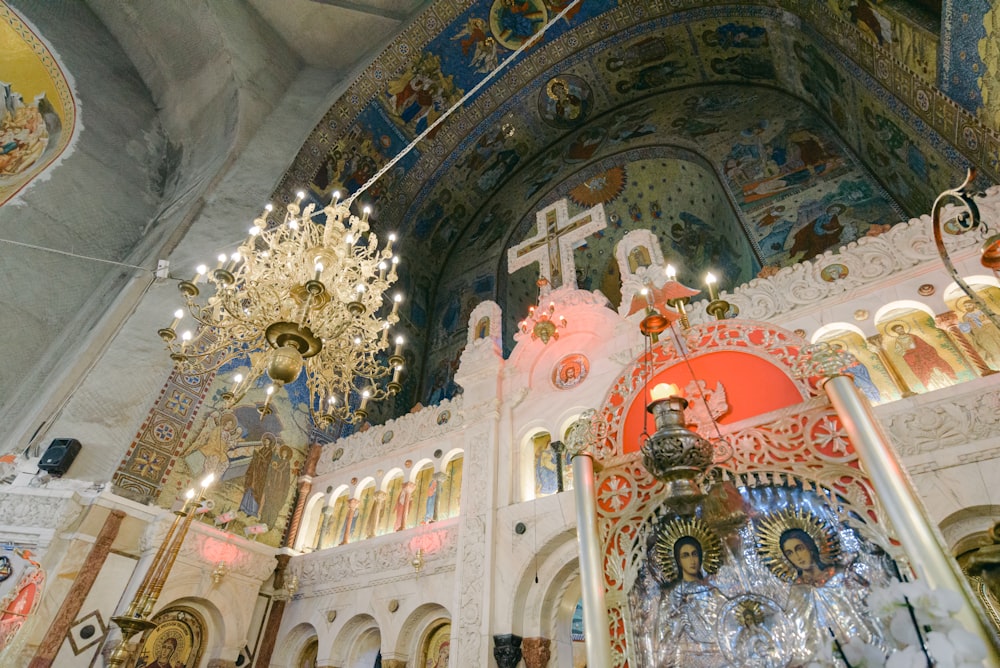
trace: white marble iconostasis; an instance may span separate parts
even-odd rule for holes
[[[429,639],[446,622],[451,665],[492,665],[493,635],[512,633],[529,641],[548,640],[554,666],[569,668],[573,661],[572,620],[580,595],[572,479],[561,494],[540,489],[538,436],[556,441],[585,410],[603,407],[646,349],[634,315],[626,317],[607,308],[601,294],[567,288],[551,294],[567,324],[559,338],[546,344],[523,337],[508,360],[501,357],[496,332],[501,315],[495,303],[483,302],[471,315],[468,341],[457,376],[462,395],[326,445],[317,463],[295,544],[282,551],[290,557],[288,572],[296,586],[275,591],[269,581],[278,550],[197,522],[155,610],[186,608],[197,610],[206,623],[203,663],[244,661],[258,649],[268,613],[277,600],[287,599],[272,658],[274,665],[292,665],[315,642],[317,666],[360,665],[377,646],[384,662],[426,659]],[[769,324],[728,323],[730,328],[763,327],[780,333],[794,347],[832,331],[848,331],[869,342],[879,334],[879,311],[888,305],[909,304],[940,319],[955,298],[951,282],[925,242],[928,220],[917,220],[844,249],[835,259],[850,270],[831,283],[822,271],[834,258],[825,256],[722,295],[747,316]],[[11,511],[10,535],[32,540],[49,584],[36,617],[27,623],[7,651],[29,654],[42,642],[49,619],[61,605],[88,546],[94,543],[109,507],[125,513],[122,529],[90,595],[81,604],[76,626],[57,655],[69,665],[86,665],[100,649],[82,642],[78,632],[99,616],[104,624],[127,603],[137,584],[134,576],[152,556],[171,515],[68,480],[37,489],[18,484],[4,488],[0,499]],[[996,423],[996,377],[970,363],[975,376],[949,386],[881,403],[875,409],[903,457],[931,515],[953,545],[990,527],[999,504],[989,484],[1000,472]],[[370,519],[378,492],[386,492],[382,513],[393,506],[387,496],[398,478],[424,488],[415,494],[404,528],[389,531],[383,514],[372,536],[355,532],[349,540],[316,544],[324,508],[332,499],[370,494]],[[427,520],[428,479],[454,480],[460,467],[459,493],[433,521]],[[599,480],[607,481],[616,466],[627,465],[638,432],[622,429]],[[962,274],[978,277],[973,239],[951,239]],[[710,325],[700,301],[687,310],[694,332]],[[227,573],[216,584],[210,575],[220,560],[227,563]],[[24,514],[22,502],[29,497],[45,512]],[[992,213],[999,197],[992,191],[980,208]],[[629,579],[622,577],[619,598],[608,602],[621,606]],[[741,429],[764,417],[746,415]],[[934,286],[932,294],[920,294],[923,285]]]

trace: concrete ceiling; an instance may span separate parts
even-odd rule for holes
[[[368,58],[372,45],[380,45],[393,35],[426,4],[428,0],[283,0],[279,3],[272,0],[246,0],[305,64],[314,67],[348,73]]]

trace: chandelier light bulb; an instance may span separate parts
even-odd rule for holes
[[[254,225],[249,228],[249,233],[251,237],[256,236],[260,233],[261,229],[258,225]]]
[[[190,330],[187,330],[182,333],[182,337],[181,337],[184,342],[189,342],[192,338],[192,334]]]
[[[242,382],[244,377],[241,373],[237,373],[234,377],[233,379],[236,384],[237,382],[237,384]]]
[[[372,211],[370,206],[365,206],[362,211],[363,213],[362,218],[362,222],[367,222]]]
[[[196,271],[199,276],[202,275],[207,274],[208,270],[208,268],[205,264],[201,264],[196,267]]]
[[[269,385],[266,389],[266,394],[269,396],[273,395],[275,389],[274,385]]]
[[[667,279],[672,281],[676,279],[676,270],[672,264],[667,264],[665,272]]]
[[[389,233],[388,238],[389,242],[395,242],[397,239],[397,235],[394,233]]]
[[[300,200],[304,199],[305,195],[304,191],[297,191],[296,196],[297,200],[302,201]]]
[[[217,264],[216,269],[222,269],[225,263],[228,258],[225,253],[220,253],[217,257]]]
[[[175,330],[180,321],[183,317],[184,313],[183,309],[177,309],[174,313],[174,318],[170,325],[168,329]]]
[[[331,395],[328,399],[327,403],[332,406],[336,403],[336,397]]]
[[[358,284],[355,289],[358,294],[363,294],[365,291],[365,286],[362,284]]]
[[[353,245],[354,243],[354,239],[353,234],[347,234],[345,238],[345,243],[349,246]]]
[[[265,205],[265,211],[269,212],[273,211],[273,204],[269,203]]]
[[[214,473],[210,473],[203,478],[200,484],[203,489],[208,487],[214,482],[215,478]]]
[[[296,220],[293,219],[288,221],[288,227],[293,230],[297,230],[298,228],[298,224]]]
[[[189,501],[193,498],[195,494],[195,491],[192,487],[185,492],[185,499]]]

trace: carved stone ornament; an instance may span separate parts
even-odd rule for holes
[[[335,550],[324,550],[293,557],[288,570],[298,578],[301,595],[306,598],[331,593],[365,588],[376,584],[408,579],[412,579],[412,551],[407,542],[392,541],[373,548],[366,542],[344,545]],[[421,534],[421,546],[424,551],[425,568],[432,571],[435,566],[445,566],[455,561],[457,543],[457,529],[454,525]]]
[[[551,640],[543,637],[533,637],[529,638],[524,638],[522,642],[522,648],[523,658],[526,668],[546,668],[551,658]]]
[[[513,634],[499,634],[494,636],[494,648],[493,652],[499,668],[514,668],[522,660],[521,641],[521,637]]]
[[[333,471],[335,466],[341,468],[367,460],[373,460],[393,452],[403,450],[417,441],[440,439],[450,432],[459,431],[465,423],[465,413],[463,409],[462,394],[451,399],[443,401],[433,410],[427,409],[404,415],[362,432],[358,432],[337,441],[338,451],[342,448],[343,454],[336,462],[330,454],[324,452],[317,465],[316,477],[325,475]],[[445,410],[449,411],[450,415],[447,421],[439,422],[438,415]],[[385,432],[393,432],[394,438],[384,439]]]
[[[941,261],[934,244],[929,214],[893,226],[882,235],[862,237],[839,250],[833,249],[811,260],[786,267],[769,277],[753,279],[725,297],[728,302],[739,309],[740,317],[752,320],[776,321],[800,310],[813,309],[819,303],[829,298],[852,293],[918,267],[926,266],[929,271],[938,270]],[[982,239],[976,234],[944,235],[947,248],[954,258],[966,254],[975,254]],[[976,202],[983,220],[1000,220],[1000,186],[992,186]],[[692,303],[688,312],[689,321],[693,324],[710,322],[713,318],[705,311],[706,301]],[[823,280],[822,271],[831,261],[841,264],[848,270],[845,276],[831,283]],[[946,209],[944,215],[946,219],[954,214]]]
[[[978,388],[956,396],[955,391],[959,388],[953,388],[947,395],[935,402],[923,402],[917,411],[909,406],[900,406],[901,412],[892,413],[895,406],[891,404],[876,411],[901,456],[906,457],[980,441],[995,436],[1000,428],[1000,393],[996,390],[985,392]],[[925,399],[933,399],[937,393],[926,395]],[[984,453],[991,457],[996,455],[989,453]]]

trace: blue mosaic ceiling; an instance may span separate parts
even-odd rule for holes
[[[523,239],[534,211],[561,188],[569,193],[607,158],[612,134],[630,140],[643,134],[643,102],[675,105],[640,144],[661,146],[660,152],[689,152],[728,188],[729,207],[755,249],[752,266],[742,272],[804,260],[816,247],[789,253],[795,243],[754,237],[754,223],[772,213],[745,193],[764,181],[741,181],[727,171],[725,147],[740,143],[740,133],[774,135],[778,123],[802,125],[767,146],[775,160],[768,176],[780,175],[785,194],[817,176],[820,163],[834,171],[848,165],[873,182],[861,189],[865,198],[883,199],[883,210],[867,205],[868,224],[891,224],[926,210],[935,193],[958,182],[967,164],[977,164],[991,181],[997,178],[1000,150],[997,134],[893,58],[891,53],[822,3],[793,0],[732,4],[687,0],[619,2],[587,0],[576,7],[363,194],[358,201],[373,205],[373,228],[402,233],[405,289],[414,294],[407,318],[426,370],[452,356],[465,324],[460,318],[476,300],[493,299],[506,308],[506,268],[500,250]],[[323,204],[334,190],[352,192],[568,4],[561,0],[505,0],[466,2],[442,0],[434,4],[365,70],[312,133],[277,190],[275,200],[288,201],[306,184],[311,198]],[[769,100],[780,90],[802,120],[751,118],[755,109],[736,106],[713,119],[691,101],[721,95],[719,86],[758,87]],[[607,262],[583,262],[581,283],[597,287],[607,283]],[[788,147],[806,153],[804,168],[786,168]],[[733,139],[715,137],[716,151],[704,139],[722,127],[732,128]],[[457,309],[447,303],[452,284],[462,291]],[[830,202],[833,189],[819,200],[831,211],[848,205]],[[470,255],[479,259],[478,267],[457,268]],[[625,223],[642,228],[642,218],[631,218]],[[844,155],[830,163],[819,156]]]

